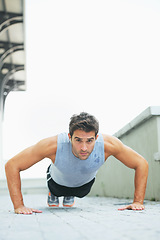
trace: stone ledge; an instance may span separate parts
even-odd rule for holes
[[[124,126],[124,127],[114,134],[117,138],[121,137],[126,134],[134,128],[143,123],[149,119],[154,116],[160,116],[160,106],[150,106],[130,122]]]
[[[47,189],[46,180],[45,178],[39,178],[37,179],[23,179],[21,180],[22,184],[21,183],[22,189],[22,193],[25,194],[40,194],[38,193],[44,194],[42,193],[46,194],[47,193]],[[8,191],[7,182],[4,178],[4,180],[0,180],[0,194],[8,194]]]

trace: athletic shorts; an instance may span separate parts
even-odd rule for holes
[[[89,182],[79,187],[68,187],[57,184],[51,177],[50,173],[49,175],[49,171],[50,165],[47,170],[47,181],[48,187],[51,193],[56,196],[58,197],[65,196],[73,196],[77,197],[82,198],[87,195],[90,191],[93,184],[95,180],[95,178],[93,179]]]

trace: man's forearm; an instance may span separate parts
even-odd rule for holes
[[[12,164],[7,163],[5,167],[7,180],[8,186],[9,191],[12,202],[14,206],[14,210],[15,209],[19,207],[24,205],[23,200],[22,194],[21,191],[21,185],[20,172],[10,165]]]
[[[144,199],[146,190],[148,174],[148,164],[146,160],[144,160],[143,164],[142,164],[138,167],[137,168],[135,172],[135,189],[134,198],[134,202],[138,202],[142,204],[143,204]]]

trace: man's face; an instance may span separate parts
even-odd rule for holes
[[[75,156],[82,160],[86,160],[89,156],[93,150],[94,148],[95,142],[98,136],[98,134],[95,138],[95,133],[94,131],[88,132],[86,132],[82,130],[75,130],[71,138],[70,134],[68,134],[70,141],[71,139],[72,147],[72,151]]]

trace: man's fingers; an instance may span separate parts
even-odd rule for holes
[[[138,205],[136,204],[130,204],[132,205],[128,205],[124,207],[119,208],[118,210],[144,210],[145,209],[143,205],[139,204]]]
[[[30,208],[28,208],[24,206],[16,209],[15,208],[15,213],[18,214],[27,214],[25,215],[32,214],[33,212],[36,213],[42,213],[42,211],[36,209]]]
[[[42,213],[42,211],[41,210],[33,209],[32,208],[32,212],[38,213]]]
[[[126,206],[125,206],[118,209],[119,210],[124,210],[129,209],[127,210],[131,209],[130,205]]]
[[[31,209],[33,208],[29,209],[26,209],[28,210],[24,212],[24,214],[28,214],[37,213],[42,213],[42,211],[35,209]]]
[[[139,207],[133,207],[132,210],[144,210],[144,205],[143,207],[137,206]]]

